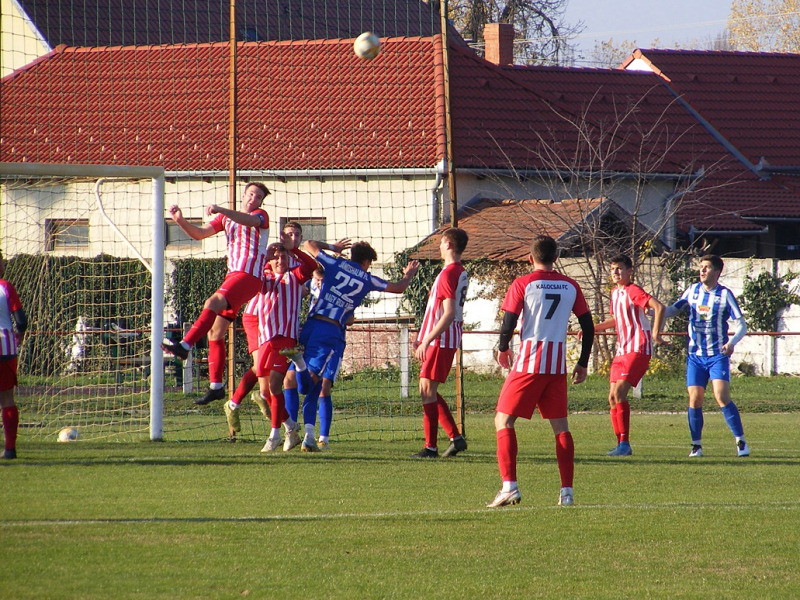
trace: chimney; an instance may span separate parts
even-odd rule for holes
[[[485,59],[497,65],[509,65],[513,64],[513,51],[514,29],[512,24],[508,23],[490,23],[485,26],[483,34],[485,45]]]

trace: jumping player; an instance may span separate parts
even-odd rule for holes
[[[304,346],[302,357],[309,370],[313,384],[309,390],[300,378],[299,392],[305,395],[302,408],[305,434],[301,449],[306,452],[317,452],[321,450],[314,437],[318,401],[329,408],[320,411],[320,429],[326,443],[332,415],[331,390],[339,371],[345,347],[345,327],[355,311],[370,291],[382,291],[399,294],[404,292],[419,267],[418,261],[411,261],[404,270],[403,278],[395,282],[388,282],[367,272],[378,254],[366,241],[360,241],[351,246],[351,259],[330,256],[322,250],[336,251],[335,246],[310,240],[305,242],[305,248],[323,267],[324,273],[320,295],[302,329],[299,342]],[[299,352],[290,356],[293,361],[301,356]]]
[[[610,386],[608,399],[612,426],[617,439],[617,446],[608,452],[608,456],[630,456],[632,452],[629,439],[630,427],[630,407],[628,396],[630,389],[637,386],[647,370],[651,359],[653,343],[666,344],[661,335],[665,317],[665,306],[632,281],[634,270],[632,260],[626,255],[617,255],[610,260],[611,278],[615,286],[611,295],[611,318],[595,325],[595,332],[615,328],[617,335],[617,347],[610,371]],[[646,312],[652,308],[654,312],[652,331],[650,321]]]
[[[467,442],[459,431],[450,409],[438,391],[439,384],[445,382],[452,366],[455,353],[461,342],[463,323],[463,307],[467,296],[468,276],[461,262],[461,256],[468,243],[468,235],[463,229],[449,228],[442,233],[439,249],[445,266],[437,276],[430,291],[421,327],[414,343],[415,357],[422,362],[419,381],[419,387],[423,405],[423,425],[425,436],[425,447],[413,458],[437,458],[439,454],[437,447],[438,425],[442,426],[450,438],[450,444],[441,456],[450,457],[467,449]]]
[[[706,255],[700,258],[699,281],[688,288],[677,302],[667,308],[667,317],[675,316],[682,310],[689,310],[687,368],[686,375],[689,404],[687,413],[692,445],[689,457],[693,458],[702,457],[703,402],[705,389],[710,378],[714,396],[735,439],[738,457],[747,457],[751,453],[745,439],[740,415],[737,407],[730,397],[730,357],[736,344],[743,338],[747,331],[745,319],[734,295],[729,288],[717,283],[725,264],[717,255]],[[728,337],[728,320],[733,320],[734,333],[732,337]]]
[[[577,282],[555,271],[554,264],[559,253],[555,239],[541,235],[533,239],[529,260],[534,266],[533,273],[516,279],[510,286],[501,308],[505,311],[501,327],[497,362],[503,368],[511,370],[500,392],[495,415],[498,466],[502,480],[502,487],[488,507],[493,508],[516,504],[521,501],[516,472],[517,442],[514,422],[520,417],[530,420],[537,405],[542,417],[549,420],[555,436],[557,461],[561,482],[558,505],[573,505],[574,443],[568,427],[566,361],[566,337],[570,313],[576,314],[582,333],[580,356],[572,373],[573,385],[585,381],[594,334],[592,317],[582,292]],[[512,366],[509,345],[520,314],[522,318],[519,352]]]
[[[4,279],[5,274],[6,262],[0,251],[0,410],[2,410],[2,425],[5,439],[3,459],[16,459],[16,441],[19,424],[19,411],[14,399],[14,394],[17,383],[17,376],[18,354],[28,324],[27,317],[14,287],[11,283]]]
[[[228,272],[220,288],[206,300],[202,312],[182,341],[178,343],[170,342],[162,344],[162,349],[182,360],[186,360],[189,351],[204,335],[208,334],[210,388],[203,398],[195,400],[195,404],[203,405],[225,397],[223,378],[226,360],[225,333],[241,307],[259,291],[266,260],[265,255],[269,230],[269,218],[261,206],[269,191],[263,183],[250,183],[244,188],[242,212],[211,204],[205,209],[208,216],[217,215],[211,222],[198,226],[186,221],[178,205],[173,205],[169,211],[175,223],[188,235],[196,240],[201,240],[225,230],[227,242],[227,262]]]

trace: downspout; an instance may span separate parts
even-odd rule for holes
[[[430,219],[430,232],[435,231],[438,227],[438,222],[440,199],[440,187],[443,181],[444,167],[444,159],[435,166],[435,180],[430,192],[431,208]]]

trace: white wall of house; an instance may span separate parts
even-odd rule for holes
[[[42,38],[40,37],[20,6],[15,0],[0,0],[0,77],[3,77],[31,62],[37,58],[47,53],[49,49]]]

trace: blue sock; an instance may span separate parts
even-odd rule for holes
[[[703,412],[702,408],[696,408],[688,407],[688,420],[691,438],[693,443],[700,441],[702,437],[703,421]]]
[[[721,408],[721,410],[728,425],[734,436],[740,438],[744,437],[740,415],[737,407],[733,401],[731,401],[725,406]]]
[[[297,422],[299,409],[299,391],[295,388],[284,389],[284,397],[285,407],[290,416],[291,419]]]
[[[310,393],[314,385],[313,380],[309,371],[306,368],[305,370],[296,372],[298,385],[298,389],[300,393],[306,395]]]
[[[322,384],[321,379],[309,393],[305,395],[302,408],[303,418],[304,425],[314,425],[316,422],[316,418],[318,407],[318,399]]]
[[[320,431],[320,435],[329,437],[332,418],[332,403],[331,396],[323,396],[319,398],[319,409]]]

